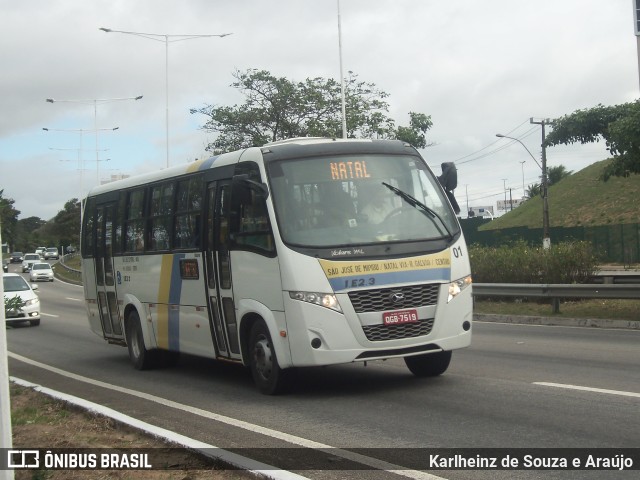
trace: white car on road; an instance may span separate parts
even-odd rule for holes
[[[44,254],[44,258],[45,260],[54,259],[59,259],[59,253],[57,248],[55,247],[50,247],[45,250]]]
[[[3,273],[3,282],[5,299],[10,300],[15,297],[19,297],[24,304],[21,308],[8,310],[5,312],[6,316],[6,323],[10,324],[28,321],[32,326],[36,326],[40,324],[40,304],[39,299],[34,290],[37,290],[37,285],[31,286],[20,274],[12,273]]]
[[[45,262],[39,262],[33,264],[30,271],[30,281],[32,282],[41,281],[39,280],[54,282],[54,273],[52,269],[50,264]]]
[[[22,263],[22,272],[24,273],[30,271],[31,267],[34,263],[42,261],[41,260],[41,256],[37,253],[28,253],[24,255],[24,259]]]

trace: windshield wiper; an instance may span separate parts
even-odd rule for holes
[[[450,232],[442,218],[433,210],[409,194],[385,182],[382,182],[383,185],[399,196],[410,205],[421,210],[425,215],[432,219],[433,223],[441,234],[445,234],[440,228],[435,220],[437,217],[446,232],[446,234],[451,240],[455,236]]]

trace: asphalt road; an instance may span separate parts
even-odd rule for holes
[[[175,368],[140,372],[130,367],[126,348],[109,345],[89,330],[85,315],[82,288],[58,282],[39,284],[43,315],[40,327],[23,327],[7,329],[10,375],[96,402],[160,427],[285,468],[314,479],[361,478],[534,479],[637,478],[638,472],[566,470],[543,471],[537,470],[417,471],[434,448],[520,448],[528,450],[536,448],[636,448],[640,445],[640,331],[475,323],[472,347],[455,353],[449,370],[441,378],[417,379],[410,374],[401,360],[310,369],[299,372],[294,390],[285,396],[270,397],[258,394],[248,373],[239,366],[184,356]],[[394,465],[406,466],[404,471],[390,473]]]

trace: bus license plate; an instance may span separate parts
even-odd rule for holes
[[[418,322],[418,317],[416,309],[409,309],[407,310],[401,310],[383,313],[383,321],[384,325],[394,325],[410,323],[414,323]]]

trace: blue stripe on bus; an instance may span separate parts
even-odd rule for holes
[[[170,306],[168,313],[168,330],[169,350],[176,351],[180,351],[180,309],[182,281],[180,270],[180,259],[184,258],[186,254],[174,254],[173,259],[171,273],[169,295],[168,302]],[[177,306],[177,309],[173,309],[172,306]]]
[[[201,165],[199,166],[199,170],[204,170],[210,168],[213,163],[218,157],[216,155],[215,157],[211,157],[203,161]]]
[[[439,282],[450,282],[451,273],[449,268],[436,268],[432,269],[426,269],[403,271],[390,272],[377,274],[364,274],[334,278],[329,280],[331,286],[335,292],[361,287],[382,287],[395,284],[422,281]]]

